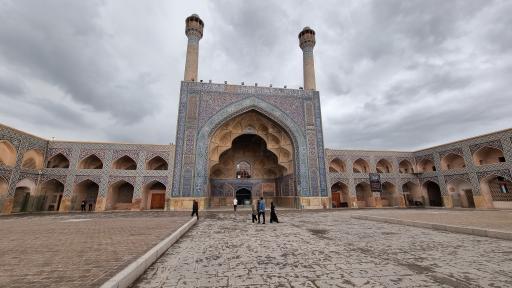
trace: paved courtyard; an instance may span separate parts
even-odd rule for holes
[[[346,211],[331,212],[284,212],[279,216],[282,223],[259,225],[250,223],[248,215],[244,212],[235,219],[232,213],[210,213],[164,254],[136,283],[134,287],[198,287],[205,286],[228,287],[242,286],[263,287],[512,287],[512,241],[508,241],[363,220],[351,219],[350,214],[364,213],[364,210]]]
[[[148,212],[128,212],[126,213],[93,213],[57,215],[35,215],[0,217],[0,287],[97,287],[114,275],[123,268],[155,245],[190,219],[182,213]]]

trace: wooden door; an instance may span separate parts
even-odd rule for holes
[[[332,192],[332,198],[333,206],[338,207],[340,207],[341,199],[341,197],[340,192]]]
[[[151,209],[164,209],[165,205],[165,193],[153,193],[151,197]]]

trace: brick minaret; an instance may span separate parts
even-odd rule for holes
[[[197,14],[193,14],[186,18],[186,28],[185,33],[188,38],[188,42],[187,49],[185,69],[184,78],[185,81],[197,81],[198,69],[198,64],[199,42],[203,35],[204,24]]]
[[[309,90],[316,90],[315,74],[314,63],[313,49],[316,43],[315,36],[315,31],[308,27],[305,27],[298,35],[300,46],[303,52],[303,62],[304,84],[304,89]]]

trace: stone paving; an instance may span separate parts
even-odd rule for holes
[[[342,287],[512,287],[512,241],[502,240],[377,222],[352,219],[351,214],[365,212],[362,210],[328,212],[281,212],[280,217],[281,223],[260,225],[250,223],[248,214],[241,212],[237,218],[228,213],[209,213],[179,241],[173,246],[135,283],[134,287]]]
[[[365,210],[358,210],[362,213],[356,212],[353,214],[362,214],[383,217],[395,218],[405,220],[460,226],[468,226],[487,229],[503,230],[504,231],[512,232],[512,210],[475,210],[469,209],[465,210],[429,209],[369,209]]]
[[[98,287],[112,276],[189,220],[188,213],[142,212],[129,212],[125,213],[99,213],[38,215],[18,216],[0,216],[0,287]]]

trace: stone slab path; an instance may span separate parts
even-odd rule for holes
[[[173,232],[191,218],[185,213],[144,212],[129,212],[125,213],[87,213],[81,214],[16,216],[0,217],[0,287],[12,288],[17,287],[98,287],[112,276]]]
[[[210,213],[173,246],[135,283],[134,287],[512,287],[512,241],[445,232],[406,226],[351,219],[350,214],[362,212],[346,210],[331,212],[284,212],[279,216],[282,223],[261,225],[249,223],[249,215],[241,214],[236,218],[231,213]]]

